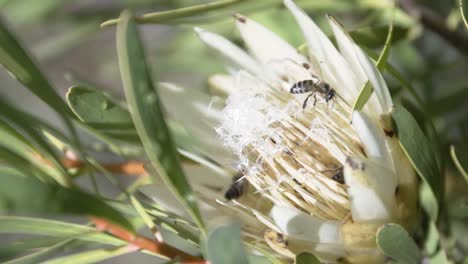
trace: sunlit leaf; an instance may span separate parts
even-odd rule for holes
[[[411,264],[415,264],[420,263],[421,257],[420,252],[416,244],[413,239],[409,236],[408,232],[402,227],[396,224],[386,224],[380,228],[377,232],[377,244],[380,249],[385,255],[390,257],[402,263]]]
[[[127,102],[130,109],[131,116],[148,157],[158,173],[185,206],[199,227],[203,229],[204,225],[201,215],[193,195],[192,190],[187,180],[181,167],[180,160],[174,143],[164,119],[156,89],[153,87],[153,83],[146,63],[143,49],[135,23],[128,12],[124,12],[120,17],[117,29],[117,49],[120,69],[124,87]]]
[[[411,114],[402,106],[396,106],[392,114],[395,125],[396,132],[402,148],[421,178],[428,184],[436,202],[436,205],[439,204],[443,196],[443,179],[439,172],[435,155],[427,138]],[[428,212],[431,218],[435,220],[437,218],[439,211],[438,207],[434,207],[432,211]]]
[[[467,8],[468,8],[466,4],[462,2],[466,0],[459,0],[458,3],[459,3],[459,7],[462,18],[463,21],[466,29],[468,30],[468,24],[467,15],[464,15],[468,13]]]
[[[460,173],[464,178],[468,183],[468,174],[467,172],[460,162],[456,154],[455,150],[455,146],[453,145],[451,145],[450,148],[450,154],[454,163],[456,167]]]
[[[106,219],[127,229],[132,230],[130,223],[119,213],[100,199],[87,193],[74,189],[65,188],[56,184],[48,184],[31,177],[13,177],[6,175],[0,175],[0,180],[2,183],[0,186],[0,212],[11,214],[18,213],[32,213],[55,214],[67,214],[90,215]]]
[[[313,254],[304,252],[297,255],[295,259],[295,264],[319,264],[321,263]]]
[[[241,241],[240,225],[238,223],[228,222],[228,223],[221,225],[217,227],[209,233],[207,244],[208,258],[211,264],[245,264],[249,263],[242,244]]]
[[[54,237],[66,238],[73,237],[80,240],[105,244],[116,245],[116,246],[125,244],[125,242],[104,233],[98,232],[93,228],[86,226],[51,220],[38,218],[10,216],[0,216],[0,234],[25,234],[42,235]]]

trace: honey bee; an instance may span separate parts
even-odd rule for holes
[[[317,78],[313,75],[314,79],[303,80],[296,83],[290,88],[290,94],[301,94],[311,92],[306,98],[303,103],[302,108],[305,109],[308,101],[311,96],[314,96],[314,101],[313,105],[315,106],[317,100],[316,93],[321,93],[324,97],[327,103],[335,97],[336,93],[334,89],[330,87],[330,85],[324,81]]]
[[[332,179],[341,184],[344,184],[345,183],[344,176],[343,167],[339,167],[341,168],[338,168],[336,173],[332,176]]]
[[[236,199],[240,197],[241,197],[244,192],[246,187],[246,183],[244,177],[242,173],[240,173],[233,177],[232,182],[228,189],[227,190],[224,195],[225,199],[228,200]]]

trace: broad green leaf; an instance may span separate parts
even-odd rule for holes
[[[241,2],[246,0],[223,0],[220,1],[203,4],[177,9],[166,11],[146,14],[136,18],[135,21],[138,23],[160,23],[165,21],[172,20],[185,17],[198,15],[205,12],[227,7]],[[117,24],[119,22],[120,18],[116,19],[109,20],[101,24],[101,27],[103,27]]]
[[[295,259],[295,264],[319,264],[321,263],[314,255],[310,253],[305,252],[297,255]]]
[[[378,70],[381,71],[385,68],[386,62],[388,57],[391,44],[392,40],[394,26],[393,19],[389,27],[387,37],[384,46],[376,64]],[[361,111],[364,106],[367,102],[371,96],[373,92],[373,88],[369,80],[364,85],[354,103],[352,109],[353,111],[358,110],[356,111]]]
[[[4,264],[35,264],[48,259],[57,254],[63,252],[65,248],[69,247],[73,239],[67,239],[65,240],[60,242],[54,245],[37,251],[31,254],[14,259],[10,261],[4,262]]]
[[[66,256],[43,262],[41,263],[48,264],[60,264],[64,263],[71,264],[95,263],[111,258],[121,255],[134,252],[138,249],[129,245],[123,246],[110,249],[98,249]]]
[[[468,183],[468,174],[467,172],[460,162],[456,154],[455,150],[455,146],[453,145],[451,145],[450,148],[450,154],[454,163],[460,174],[464,177],[465,181],[467,181]]]
[[[38,218],[11,216],[0,216],[0,234],[22,234],[41,235],[55,237],[66,238],[73,237],[80,240],[105,244],[118,246],[127,243],[119,239],[113,237],[104,233],[98,232],[93,228],[86,226],[58,221]]]
[[[126,98],[130,111],[132,119],[147,155],[153,166],[169,187],[187,209],[199,227],[203,230],[204,226],[201,215],[193,195],[192,190],[183,172],[178,154],[172,138],[164,119],[157,91],[153,86],[153,82],[146,64],[143,48],[135,23],[128,12],[124,12],[121,16],[117,28],[117,49],[120,69]]]
[[[67,100],[72,110],[80,120],[96,128],[123,129],[134,129],[134,127],[129,112],[121,106],[116,103],[112,97],[99,90],[81,85],[70,88],[67,94]]]
[[[215,228],[209,233],[207,243],[207,252],[208,260],[213,264],[245,264],[249,263],[243,246],[241,241],[241,237],[240,224],[231,222],[229,222]]]
[[[132,230],[130,223],[118,212],[104,202],[99,198],[76,189],[65,188],[56,184],[48,184],[31,177],[15,177],[0,175],[0,182],[3,182],[0,186],[0,212],[9,214],[16,213],[70,214],[89,215],[106,219],[127,229]]]
[[[70,116],[72,115],[66,104],[52,87],[46,78],[35,64],[33,60],[22,47],[12,34],[7,28],[4,23],[0,23],[0,64],[4,66],[13,76],[33,93],[54,109],[55,111],[65,119],[67,115]]]
[[[418,247],[414,241],[409,235],[405,229],[399,225],[395,224],[386,224],[380,228],[377,232],[377,244],[379,248],[385,255],[390,257],[396,260],[400,263],[412,264],[416,264],[420,263],[421,259],[421,255]]]
[[[430,143],[413,117],[404,107],[397,105],[392,113],[396,132],[402,148],[421,178],[428,184],[436,202],[438,205],[443,199],[443,179],[439,172],[435,155],[430,147]],[[437,219],[439,212],[439,208],[437,207],[432,211],[428,212],[431,218],[435,220]]]

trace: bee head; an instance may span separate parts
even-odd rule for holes
[[[327,93],[326,92],[326,96],[325,98],[326,102],[330,101],[335,95],[335,91],[333,89],[329,89]],[[329,87],[327,83],[328,89]]]

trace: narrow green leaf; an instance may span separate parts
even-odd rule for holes
[[[35,264],[50,258],[52,256],[63,251],[66,247],[68,247],[73,240],[74,239],[67,239],[64,241],[62,241],[54,245],[35,252],[31,254],[18,258],[14,259],[10,261],[4,262],[4,264]]]
[[[387,37],[384,46],[376,64],[378,70],[381,71],[385,68],[392,40],[394,25],[394,21],[393,18],[389,27]],[[355,111],[361,111],[364,106],[367,102],[371,96],[373,92],[373,88],[370,82],[368,80],[364,85],[354,103],[352,110]]]
[[[245,264],[249,263],[242,244],[241,239],[240,224],[231,222],[226,223],[217,227],[209,233],[208,238],[207,244],[208,260],[213,264]]]
[[[295,259],[295,264],[319,264],[321,263],[314,255],[310,253],[305,252],[297,255]]]
[[[71,116],[71,112],[58,94],[51,86],[49,82],[36,65],[32,59],[22,47],[12,34],[3,23],[0,23],[0,63],[20,82],[36,95],[49,105],[63,117],[67,115]]]
[[[104,233],[98,232],[93,228],[86,226],[45,219],[28,217],[6,216],[0,216],[0,234],[19,234],[42,235],[54,237],[66,238],[73,237],[80,240],[105,244],[111,245],[115,245],[117,246],[127,243]]]
[[[198,15],[205,12],[227,7],[241,2],[246,0],[225,0],[203,4],[177,9],[166,11],[146,14],[134,19],[138,23],[160,23],[165,21],[172,20],[185,17]],[[101,24],[101,28],[102,27],[118,24],[119,19],[111,19]]]
[[[421,262],[421,257],[419,249],[414,240],[410,237],[408,233],[404,228],[399,225],[395,224],[386,224],[380,228],[377,232],[377,244],[379,248],[385,255],[390,257],[402,263],[411,264],[417,264]]]
[[[71,264],[96,263],[101,261],[132,252],[134,252],[138,249],[131,246],[122,246],[117,248],[107,249],[100,249],[84,252],[66,256],[43,262],[41,263],[48,264],[60,264],[64,263]]]
[[[468,30],[468,24],[467,17],[466,19],[465,13],[468,13],[465,9],[466,7],[467,6],[463,4],[463,2],[465,0],[459,0],[459,7],[462,19],[464,23],[466,29]]]
[[[402,148],[423,181],[427,183],[433,195],[437,206],[443,199],[443,178],[439,175],[439,171],[435,155],[430,147],[430,143],[412,115],[402,106],[395,106],[392,116],[394,121],[396,132]],[[435,221],[439,213],[439,208],[437,207],[429,213],[431,218]]]
[[[135,23],[128,12],[124,12],[120,17],[117,29],[117,49],[120,69],[126,97],[130,110],[131,116],[143,145],[147,155],[153,166],[169,187],[187,209],[199,227],[203,230],[204,226],[202,218],[191,189],[182,169],[177,151],[170,133],[164,119],[157,91],[153,86],[153,82],[146,64],[143,47]]]
[[[68,214],[90,215],[106,219],[127,229],[132,230],[130,223],[119,213],[100,199],[87,193],[74,189],[65,188],[56,184],[48,184],[31,177],[15,177],[0,175],[0,182],[3,182],[0,186],[0,212],[11,214],[14,213],[38,213],[51,214],[55,213]]]
[[[32,252],[35,250],[43,248],[50,247],[65,240],[67,238],[57,237],[38,237],[40,238],[33,237],[29,237],[26,239],[11,241],[5,244],[0,244],[0,261],[2,262],[17,256]],[[88,245],[91,244],[89,241],[85,241]]]
[[[460,162],[456,154],[455,150],[455,146],[453,145],[451,145],[450,148],[450,154],[455,165],[458,170],[463,177],[464,177],[465,181],[467,181],[468,183],[468,174],[467,172]]]

